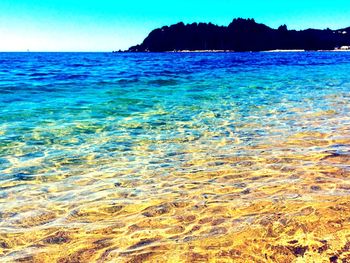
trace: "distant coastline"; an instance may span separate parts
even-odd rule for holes
[[[282,50],[276,49],[278,50],[255,51],[250,51],[248,52],[253,52],[272,53],[292,53],[311,52],[350,52],[350,49],[346,50],[337,49],[329,50],[296,50],[298,49],[292,50],[294,49],[286,50]],[[172,51],[165,51],[162,53],[237,53],[237,51],[231,50],[176,50]],[[113,51],[113,53],[120,53],[131,52],[133,51]],[[136,53],[150,53],[150,51],[140,51]],[[156,52],[154,53],[158,53],[160,52]]]
[[[183,53],[190,52],[253,52],[261,51],[270,52],[291,52],[314,51],[350,51],[350,27],[341,29],[333,30],[328,28],[323,30],[318,29],[294,30],[289,30],[286,25],[282,25],[278,29],[274,29],[263,24],[256,23],[254,19],[245,19],[239,18],[234,20],[227,26],[218,26],[211,23],[194,23],[185,25],[181,22],[177,24],[156,29],[149,34],[141,44],[129,48],[126,52],[179,52]]]
[[[177,50],[175,51],[167,51],[167,53],[232,53],[237,51],[231,50]],[[288,50],[280,50],[276,49],[278,50],[274,50],[260,51],[261,52],[305,52],[305,50],[292,50],[294,49]]]

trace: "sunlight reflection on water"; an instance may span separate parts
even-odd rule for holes
[[[328,260],[335,255],[346,261],[349,257],[350,215],[349,182],[350,157],[349,54],[307,52],[303,53],[181,54],[95,54],[91,53],[1,54],[0,89],[0,255],[1,261],[48,262],[141,262],[145,261],[192,262],[214,261],[227,262],[290,262],[298,260]]]

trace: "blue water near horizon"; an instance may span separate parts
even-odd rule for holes
[[[97,131],[115,135],[127,134],[133,138],[123,142],[108,142],[85,149],[89,152],[113,155],[128,149],[135,139],[135,143],[143,137],[161,136],[165,139],[190,136],[199,137],[204,131],[220,129],[215,123],[222,121],[233,112],[242,120],[232,119],[233,130],[239,121],[248,121],[253,116],[264,118],[267,112],[260,109],[270,108],[288,116],[288,107],[310,107],[313,111],[322,110],[331,110],[333,106],[321,97],[329,95],[349,92],[349,85],[348,71],[350,67],[350,53],[320,52],[305,52],[301,53],[170,53],[134,53],[117,54],[105,53],[0,53],[0,108],[1,142],[0,154],[2,170],[7,170],[0,180],[6,178],[15,178],[19,175],[28,176],[37,176],[40,172],[41,167],[22,168],[18,167],[11,169],[7,156],[17,156],[21,160],[45,156],[49,166],[53,158],[62,158],[67,155],[66,150],[56,150],[52,153],[45,147],[57,145],[71,147],[82,145],[91,139]],[[185,125],[183,135],[174,130],[178,122],[190,123],[196,126],[204,125],[203,130]],[[289,131],[304,129],[296,124],[298,120],[290,120],[282,125],[289,125]],[[206,112],[213,113],[216,117],[202,122],[195,118]],[[139,127],[131,128],[123,127],[128,117]],[[75,142],[69,141],[69,136],[77,136]],[[247,144],[249,140],[249,134],[245,134]],[[264,133],[263,129],[254,132]],[[33,135],[36,131],[38,138]]]

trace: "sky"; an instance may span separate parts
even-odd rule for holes
[[[278,1],[274,0],[214,0],[147,0],[80,0],[0,0],[0,51],[109,51],[128,48],[133,45],[141,43],[151,30],[166,25],[170,25],[182,21],[186,23],[199,22],[210,22],[220,25],[227,25],[236,17],[253,18],[258,22],[276,28],[282,24],[286,24],[289,29],[324,28],[338,29],[350,26],[350,0],[317,1],[311,0]]]

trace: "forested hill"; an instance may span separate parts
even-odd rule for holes
[[[153,30],[141,44],[129,48],[129,52],[149,52],[182,51],[187,50],[191,51],[198,50],[215,50],[244,51],[259,51],[274,50],[278,49],[283,50],[299,49],[306,50],[331,50],[343,46],[350,46],[350,27],[336,30],[327,29],[323,30],[315,29],[310,29],[298,31],[294,30],[288,30],[285,24],[276,29],[271,28],[263,24],[256,23],[254,19],[245,19],[239,18],[234,20],[227,26],[218,26],[211,23],[194,23],[185,25],[183,22]]]

